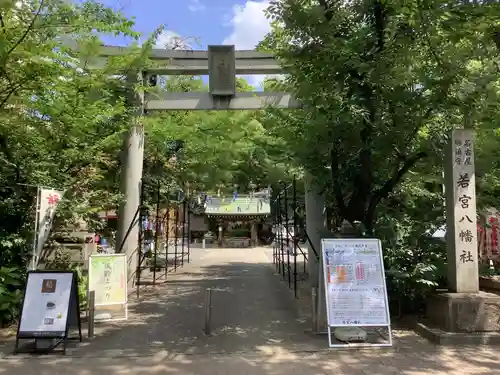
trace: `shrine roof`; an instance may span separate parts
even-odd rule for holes
[[[220,213],[222,214],[214,213],[207,213],[205,214],[209,217],[213,217],[230,220],[242,220],[249,219],[264,218],[270,215],[268,213],[262,214],[256,214],[258,213],[253,214],[243,213],[238,214],[234,214]]]

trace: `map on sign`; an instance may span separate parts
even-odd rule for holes
[[[327,306],[328,325],[332,327],[347,326],[384,326],[389,325],[389,318],[387,296],[380,241],[376,239],[323,239],[322,244],[322,251],[325,280],[325,290]]]

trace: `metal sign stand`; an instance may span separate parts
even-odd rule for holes
[[[62,354],[66,354],[67,341],[72,340],[77,340],[82,342],[82,335],[80,315],[80,308],[78,292],[78,279],[75,272],[61,271],[29,271],[28,276],[28,281],[24,291],[23,302],[21,309],[20,318],[17,330],[15,345],[13,354],[17,354],[22,352],[46,354],[60,352],[54,350],[62,344]],[[54,273],[63,274],[72,273],[71,290],[67,304],[68,307],[66,313],[67,320],[64,332],[39,331],[25,332],[21,331],[21,323],[26,302],[26,292],[29,285],[30,274],[45,274],[49,275]],[[20,340],[27,340],[33,340],[33,345],[20,351]],[[71,328],[78,328],[78,337],[70,337],[69,332]],[[39,306],[28,306],[32,309],[42,309],[45,307]]]
[[[376,239],[365,239],[367,238],[353,239],[338,238],[334,239],[322,239],[321,246],[325,299],[327,306],[326,310],[327,318],[328,344],[330,348],[348,348],[371,347],[392,347],[393,344],[388,303],[387,289],[384,276],[385,274],[382,251],[380,240]],[[348,242],[353,244],[358,243],[363,243],[375,244],[378,249],[379,268],[383,282],[383,295],[385,307],[386,320],[387,324],[369,324],[365,323],[361,325],[355,320],[352,321],[348,320],[344,324],[330,325],[331,320],[330,311],[328,307],[329,299],[333,296],[329,296],[328,287],[328,265],[327,252],[325,248],[327,244],[337,243]],[[361,328],[365,327],[376,328],[387,328],[389,337],[385,337],[382,333],[377,330],[376,333],[387,341],[382,343],[358,342],[352,342],[334,343],[332,339],[333,329],[343,327],[356,327]]]

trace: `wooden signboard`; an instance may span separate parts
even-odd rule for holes
[[[25,349],[31,352],[53,352],[61,343],[65,354],[67,340],[75,339],[68,336],[71,328],[78,328],[79,335],[76,339],[82,340],[79,300],[78,293],[78,281],[76,273],[65,271],[30,271],[28,274],[16,339],[14,354],[20,352],[20,340],[31,340],[33,344]]]

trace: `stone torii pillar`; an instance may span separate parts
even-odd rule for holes
[[[306,229],[309,241],[308,246],[308,270],[310,287],[316,289],[316,296],[314,310],[316,316],[313,316],[313,329],[317,334],[325,331],[327,327],[326,304],[324,286],[324,279],[322,270],[321,247],[321,240],[325,235],[325,217],[324,213],[325,203],[324,197],[321,193],[311,174],[305,171],[304,175],[305,193],[306,221]]]
[[[158,83],[157,75],[209,75],[209,93],[198,92],[178,93],[168,92],[160,88],[154,93],[137,94],[129,90],[129,103],[139,108],[137,115],[139,121],[142,116],[151,111],[180,110],[258,110],[270,105],[280,108],[300,108],[300,104],[288,93],[278,92],[236,92],[236,75],[269,74],[281,74],[285,72],[272,54],[253,51],[235,51],[234,46],[208,46],[208,51],[179,51],[156,49],[152,51],[150,58],[156,66],[139,75],[139,80],[150,83]],[[133,125],[124,142],[121,182],[121,192],[124,198],[119,210],[119,218],[117,240],[117,249],[127,254],[129,269],[129,281],[133,284],[138,263],[137,248],[138,250],[139,216],[144,146],[144,130],[140,122]],[[106,58],[128,54],[128,48],[109,46],[103,46],[99,58],[91,64],[97,66]],[[131,87],[138,80],[134,76],[129,83]]]
[[[120,204],[118,218],[118,227],[116,241],[116,251],[127,254],[128,274],[128,284],[130,287],[134,285],[139,265],[138,244],[140,229],[140,208],[142,184],[144,146],[144,128],[141,122],[144,112],[144,94],[133,92],[132,85],[143,80],[142,74],[128,77],[129,88],[127,100],[129,104],[137,109],[136,116],[133,123],[125,137],[122,152],[122,159],[121,192],[123,196]]]

